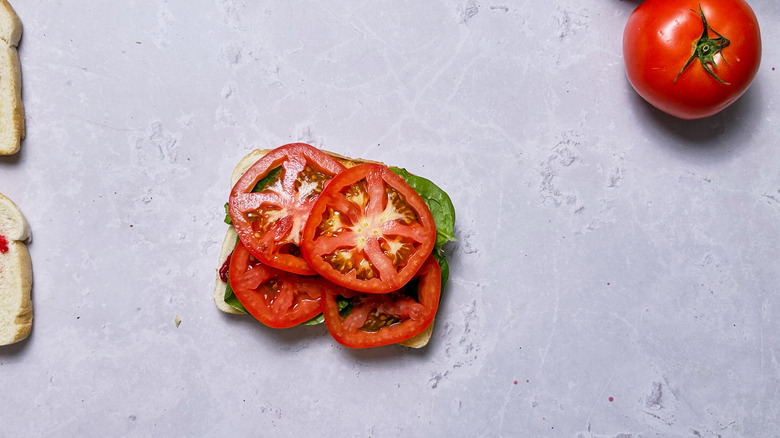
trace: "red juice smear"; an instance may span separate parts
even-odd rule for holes
[[[220,280],[227,283],[228,279],[228,274],[230,262],[232,255],[232,251],[218,271],[219,273]]]

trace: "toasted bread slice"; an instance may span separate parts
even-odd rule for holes
[[[8,345],[24,339],[30,334],[32,323],[32,304],[30,296],[32,281],[31,261],[26,245],[31,236],[28,224],[18,207],[6,196],[0,193],[0,345]]]
[[[21,38],[22,28],[21,21],[7,0],[0,0],[0,155],[10,155],[19,151],[21,142],[25,135],[25,125],[22,98],[21,66],[16,46]]]
[[[254,150],[248,154],[238,163],[234,169],[231,180],[231,188],[235,185],[242,175],[255,163],[263,156],[271,150]],[[239,313],[241,312],[224,302],[224,299],[227,285],[221,279],[217,272],[216,279],[216,283],[213,296],[216,306],[222,311],[228,313]],[[230,225],[224,238],[218,261],[218,267],[221,267],[229,257],[235,247],[237,236],[235,229]],[[414,348],[420,348],[425,346],[429,341],[432,334],[433,326],[433,321],[424,331],[411,338],[399,343],[401,345]],[[323,151],[337,160],[347,168],[363,163],[372,162],[377,162],[361,159],[354,159],[327,151]]]

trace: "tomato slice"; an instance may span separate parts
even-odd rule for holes
[[[366,348],[398,343],[419,334],[433,321],[438,308],[441,290],[441,273],[439,265],[434,256],[430,255],[411,281],[399,290],[386,294],[369,294],[344,289],[337,291],[330,289],[324,290],[322,296],[322,305],[325,322],[330,333],[339,343],[351,348]],[[340,296],[352,301],[350,305],[340,312],[337,299]]]
[[[323,291],[332,288],[322,277],[303,276],[276,269],[259,262],[239,241],[230,259],[229,274],[230,285],[236,297],[250,314],[267,326],[274,328],[286,328],[295,326],[311,319],[321,313],[320,297]]]
[[[229,213],[240,240],[252,254],[265,264],[275,268],[304,275],[317,274],[300,255],[301,233],[313,205],[322,190],[334,176],[345,169],[343,165],[325,153],[307,144],[295,143],[278,147],[264,156],[245,172],[232,189],[229,201]],[[255,191],[259,181],[266,179],[265,184],[259,191]]]
[[[434,246],[436,235],[435,224],[429,209],[418,193],[399,176],[382,164],[366,163],[348,169],[337,175],[323,191],[313,207],[303,232],[301,249],[304,257],[311,267],[326,279],[350,289],[371,293],[386,293],[399,288],[411,279],[430,254]]]

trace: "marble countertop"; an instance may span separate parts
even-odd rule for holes
[[[337,436],[769,437],[780,431],[780,75],[780,48],[768,41],[780,22],[780,7],[775,0],[750,0],[764,31],[763,62],[752,88],[729,109],[708,119],[687,122],[664,115],[640,100],[624,77],[621,44],[624,23],[638,1],[603,0],[407,2],[251,2],[227,0],[92,2],[15,0],[13,4],[25,27],[20,45],[28,135],[18,156],[0,158],[0,190],[20,205],[32,228],[34,327],[27,341],[0,349],[0,423],[6,436]],[[217,310],[211,297],[225,225],[223,219],[232,168],[249,150],[302,141],[342,154],[392,163],[433,180],[450,194],[457,210],[456,241],[448,247],[451,275],[430,345],[420,351],[394,346],[356,352],[337,345],[323,326],[277,331]]]

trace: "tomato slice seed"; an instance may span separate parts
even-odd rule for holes
[[[389,186],[386,186],[387,202],[388,200],[387,206],[384,213],[388,215],[388,220],[394,220],[402,224],[407,225],[419,221],[417,214],[406,201],[400,193]]]
[[[367,182],[365,180],[361,180],[346,188],[344,194],[347,200],[356,206],[361,213],[365,213],[368,202]]]
[[[323,257],[333,268],[343,273],[355,271],[358,279],[365,280],[377,277],[378,273],[373,266],[363,254],[353,249],[339,249]]]
[[[317,229],[317,236],[327,236],[331,237],[337,235],[350,225],[343,219],[348,219],[342,213],[332,208],[328,208],[324,217]]]
[[[382,314],[375,311],[369,315],[364,324],[360,328],[360,330],[371,333],[377,332],[383,328],[391,326],[397,323],[401,322],[401,319],[393,316],[382,313]]]
[[[398,266],[404,265],[415,249],[414,242],[400,237],[396,237],[392,239],[381,239],[380,247],[384,255],[392,261],[393,265]]]
[[[306,165],[303,171],[298,174],[295,185],[300,197],[307,200],[312,199],[319,195],[322,191],[326,182],[332,178],[332,176],[316,170],[309,165]]]

